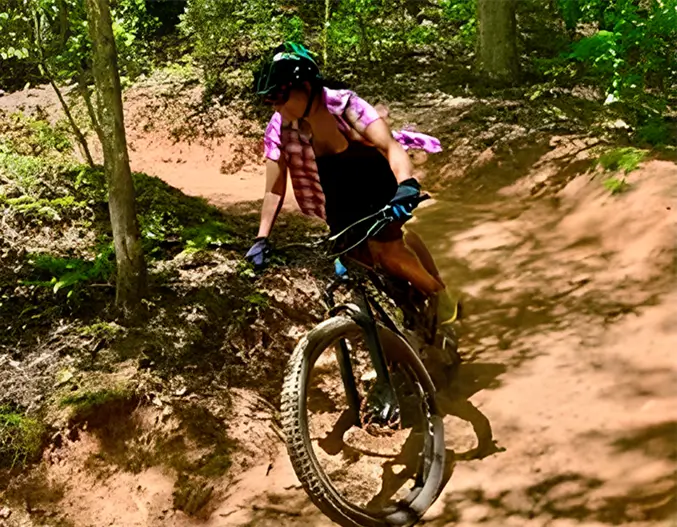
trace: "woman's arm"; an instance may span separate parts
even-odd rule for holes
[[[377,119],[367,126],[362,135],[368,141],[376,147],[385,155],[396,178],[399,184],[404,181],[413,177],[413,165],[407,153],[399,142],[394,139],[389,127],[383,119]]]
[[[287,169],[284,156],[281,156],[277,162],[267,158],[266,165],[266,185],[262,208],[258,237],[267,237],[270,233],[283,203],[286,191],[287,183]]]

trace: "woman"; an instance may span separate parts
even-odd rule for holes
[[[268,124],[265,136],[266,184],[258,236],[246,257],[257,266],[265,264],[269,253],[268,237],[284,200],[287,172],[289,172],[296,199],[303,213],[325,220],[334,234],[357,221],[391,203],[401,215],[410,217],[420,193],[420,185],[412,175],[413,165],[403,146],[423,148],[430,152],[441,151],[439,141],[431,137],[410,132],[392,133],[374,108],[349,90],[332,90],[325,87],[318,66],[304,47],[293,43],[285,43],[274,50],[272,58],[265,63],[256,77],[256,90],[276,111]],[[348,254],[362,263],[409,282],[427,296],[438,295],[437,319],[442,333],[457,318],[457,304],[451,301],[430,254],[420,238],[412,231],[402,232],[403,222],[395,222]]]

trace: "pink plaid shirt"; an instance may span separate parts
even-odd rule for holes
[[[272,117],[266,129],[264,141],[264,153],[266,157],[277,162],[283,152],[298,205],[304,214],[326,219],[325,208],[325,197],[321,186],[310,135],[299,130],[297,122],[284,122],[280,113],[276,112]],[[375,108],[349,90],[332,90],[324,87],[323,94],[324,104],[335,117],[339,128],[349,141],[358,141],[369,144],[363,135],[367,127],[380,117]],[[404,148],[420,148],[432,153],[441,151],[440,142],[436,138],[409,131],[392,132],[396,140],[402,144]]]

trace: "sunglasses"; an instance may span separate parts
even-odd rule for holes
[[[264,97],[264,101],[266,104],[277,105],[284,105],[289,99],[291,90],[289,86],[283,86],[277,91],[267,95]]]

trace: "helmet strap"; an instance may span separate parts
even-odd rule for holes
[[[302,118],[303,119],[307,118],[311,110],[313,103],[318,92],[318,85],[314,83],[313,83],[307,104],[303,115]]]

